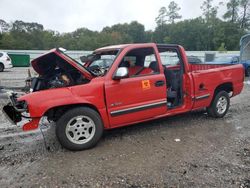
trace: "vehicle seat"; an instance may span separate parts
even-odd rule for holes
[[[153,70],[155,72],[159,72],[159,69],[157,61],[152,61],[149,66],[149,68]]]
[[[178,78],[177,80],[176,75],[173,71],[168,69],[164,66],[164,73],[167,85],[168,90],[167,93],[167,98],[173,101],[174,104],[177,100],[178,86],[179,88],[178,83]]]
[[[143,67],[139,66],[135,65],[135,66],[129,68],[129,75],[132,76],[137,74],[142,68]]]
[[[158,65],[156,61],[152,61],[149,66],[150,67],[142,67],[139,69],[137,70],[140,71],[134,74],[140,75],[151,74],[155,72],[159,72]]]
[[[150,68],[145,68],[138,74],[141,75],[152,74],[154,71]]]
[[[125,67],[129,68],[130,66],[130,65],[129,61],[122,61],[119,66],[120,67]]]

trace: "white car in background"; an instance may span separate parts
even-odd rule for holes
[[[2,72],[5,70],[3,69],[8,69],[13,67],[11,60],[11,59],[6,52],[0,52],[0,72]]]

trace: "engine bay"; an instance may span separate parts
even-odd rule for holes
[[[84,84],[89,82],[89,80],[85,79],[84,78],[81,74],[76,71],[66,71],[68,72],[58,69],[56,69],[54,74],[50,75],[44,75],[36,77],[32,77],[31,79],[27,79],[31,84],[31,88],[33,92],[36,91],[48,89],[65,87],[77,85]]]
[[[68,59],[64,59],[64,58],[55,53],[50,53],[40,57],[32,62],[32,65],[34,69],[39,75],[35,77],[28,77],[26,80],[26,85],[30,86],[30,91],[33,92],[48,89],[66,87],[77,85],[85,84],[91,81],[85,77],[83,73],[74,66],[68,62]]]

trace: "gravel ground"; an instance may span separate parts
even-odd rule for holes
[[[0,187],[126,187],[229,187],[250,188],[250,82],[247,78],[242,94],[231,99],[231,106],[227,115],[221,119],[214,119],[209,117],[202,111],[189,113],[139,124],[106,132],[97,146],[93,149],[80,152],[72,152],[62,149],[55,138],[53,124],[48,125],[45,120],[41,130],[25,133],[21,132],[20,127],[8,124],[0,112]],[[0,74],[1,85],[9,87],[21,87],[27,74],[27,68],[15,68]],[[5,96],[0,94],[0,107],[6,102]]]

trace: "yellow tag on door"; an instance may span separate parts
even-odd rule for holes
[[[148,80],[143,80],[142,83],[142,89],[150,89],[151,88],[150,81]]]

